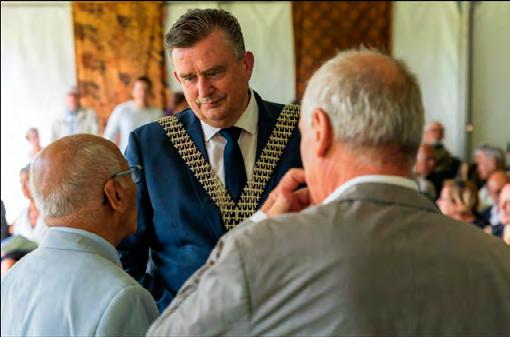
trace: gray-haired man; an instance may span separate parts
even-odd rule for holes
[[[341,53],[321,67],[312,77],[304,95],[300,128],[302,136],[301,147],[304,170],[292,169],[271,194],[258,216],[270,218],[255,224],[249,221],[222,238],[204,266],[187,281],[171,305],[149,330],[148,335],[294,335],[317,336],[340,335],[358,336],[383,335],[427,336],[434,335],[502,335],[510,332],[510,302],[503,300],[510,296],[510,251],[501,241],[487,235],[476,228],[443,216],[431,201],[419,193],[415,182],[410,179],[423,127],[424,113],[417,81],[402,63],[373,51],[347,51]],[[308,189],[296,189],[306,181]]]

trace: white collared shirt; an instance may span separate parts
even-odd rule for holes
[[[492,226],[496,226],[500,224],[499,214],[498,211],[498,207],[495,205],[493,205],[490,210],[490,217],[489,221]]]
[[[246,172],[246,176],[248,180],[252,177],[254,166],[257,146],[258,114],[258,106],[252,90],[250,90],[250,99],[247,107],[239,119],[234,125],[242,129],[238,142],[242,153]],[[224,185],[225,183],[224,151],[227,140],[219,133],[221,129],[213,127],[200,120],[201,124],[207,152],[211,166]]]
[[[326,198],[322,202],[322,204],[327,204],[332,202],[336,200],[347,190],[353,186],[366,183],[381,183],[385,184],[396,185],[408,188],[418,191],[418,186],[416,181],[406,178],[399,176],[377,175],[368,175],[366,176],[359,176],[349,180],[341,185]]]
[[[368,175],[366,176],[359,176],[349,180],[340,186],[327,197],[323,200],[321,204],[325,205],[339,199],[342,194],[354,185],[358,185],[368,183],[381,183],[385,184],[396,185],[408,188],[418,191],[418,186],[416,181],[406,178],[399,176],[375,175]],[[258,222],[263,220],[267,218],[267,216],[261,209],[254,214],[249,219],[254,222]]]

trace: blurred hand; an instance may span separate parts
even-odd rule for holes
[[[298,212],[309,206],[311,202],[311,200],[308,187],[298,189],[298,186],[306,183],[305,175],[303,169],[299,169],[293,168],[288,171],[274,190],[270,194],[268,198],[262,207],[261,210],[269,217],[291,212]]]

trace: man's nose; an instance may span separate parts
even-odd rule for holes
[[[214,90],[210,82],[207,78],[203,77],[199,77],[198,82],[198,89],[199,97],[203,98],[206,97],[210,96],[213,92]]]

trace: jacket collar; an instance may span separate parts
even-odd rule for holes
[[[258,108],[257,144],[256,159],[259,157],[264,147],[267,142],[272,131],[272,126],[274,126],[277,118],[278,118],[278,114],[271,114],[269,109],[267,108],[266,103],[255,91],[252,91]],[[209,161],[206,148],[200,119],[195,114],[190,107],[182,112],[177,114],[177,117],[184,126],[190,136],[206,160]]]
[[[407,187],[386,183],[368,182],[366,183],[353,185],[346,190],[337,198],[331,202],[340,201],[353,201],[362,200],[371,201],[383,204],[396,204],[413,208],[422,209],[439,214],[440,212],[436,205],[425,196],[413,189]]]
[[[39,245],[40,248],[65,250],[80,251],[89,253],[99,255],[112,262],[122,268],[122,267],[118,253],[112,245],[104,239],[97,235],[83,230],[66,227],[53,227],[49,229]]]

